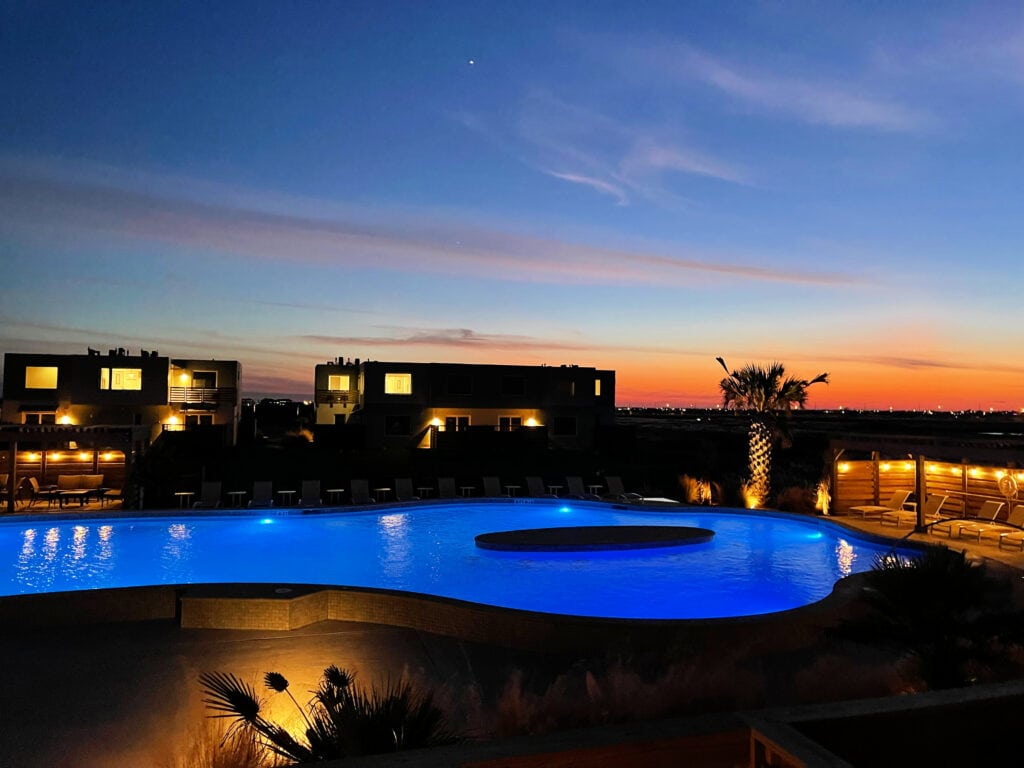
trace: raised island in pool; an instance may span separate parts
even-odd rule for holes
[[[636,525],[590,526],[541,528],[501,531],[481,534],[474,537],[477,547],[493,550],[531,552],[563,552],[643,549],[680,546],[708,542],[714,537],[714,530],[682,526]]]

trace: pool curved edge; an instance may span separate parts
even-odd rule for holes
[[[634,620],[585,617],[509,609],[416,593],[342,586],[259,584],[203,584],[132,587],[0,597],[0,620],[11,632],[51,627],[170,620],[183,629],[214,629],[289,631],[327,620],[378,624],[425,632],[465,641],[515,649],[553,652],[625,649],[664,649],[675,643],[737,640],[774,634],[788,637],[839,620],[861,588],[861,573],[838,581],[830,595],[815,603],[779,612],[752,616],[705,619]]]

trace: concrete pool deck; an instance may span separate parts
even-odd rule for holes
[[[332,663],[355,670],[362,683],[376,683],[405,672],[426,683],[446,688],[460,707],[476,695],[495,696],[516,670],[527,670],[537,681],[574,665],[582,657],[567,647],[521,649],[447,636],[419,629],[378,623],[325,620],[291,631],[262,629],[240,630],[181,628],[175,619],[99,623],[76,621],[55,626],[19,622],[7,614],[0,637],[0,651],[5,661],[5,727],[0,734],[0,762],[12,768],[47,765],[89,768],[125,765],[169,765],[183,734],[201,722],[205,713],[196,681],[200,671],[226,671],[256,683],[265,671],[278,671],[288,677],[296,694],[312,689],[324,668]],[[466,764],[520,766],[552,764],[551,754],[574,754],[572,765],[608,765],[609,749],[617,749],[621,765],[630,761],[621,751],[624,744],[636,744],[645,765],[678,764],[681,749],[694,764],[714,768],[739,765],[735,757],[750,751],[744,723],[726,712],[720,716],[599,729],[466,747],[460,752],[406,754],[366,759],[366,765],[417,765],[430,758],[432,765]],[[910,540],[943,544],[1020,570],[1024,568],[1024,554],[986,544],[913,534]],[[820,623],[813,617],[803,624],[789,611],[771,623],[779,649],[799,652],[805,639]],[[728,665],[736,660],[720,653],[727,635],[677,637],[689,653]],[[836,517],[835,522],[866,533],[892,538],[896,529],[856,518]],[[750,637],[755,625],[732,621],[731,640],[764,650],[767,636]],[[654,753],[661,748],[674,762],[657,763]],[[40,607],[43,615],[62,610],[53,604]],[[548,753],[542,762],[529,762],[529,754]],[[648,641],[653,648],[667,641],[653,636]],[[475,727],[468,718],[455,727]],[[781,685],[780,673],[766,670]],[[120,600],[126,611],[132,601]]]

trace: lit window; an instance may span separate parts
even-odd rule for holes
[[[58,371],[58,367],[42,366],[26,366],[25,373],[25,388],[30,389],[56,389],[57,385]]]
[[[601,396],[601,379],[595,379],[594,395],[597,397]]]
[[[347,391],[352,388],[350,387],[350,375],[328,375],[328,391]]]
[[[385,373],[384,390],[385,394],[402,395],[412,395],[412,373]]]
[[[135,368],[102,368],[100,372],[100,390],[142,390],[142,370]]]

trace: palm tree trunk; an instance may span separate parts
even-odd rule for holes
[[[757,506],[761,506],[767,501],[770,490],[770,474],[773,436],[770,428],[762,422],[752,422],[749,433],[749,446],[750,496],[756,498]]]

